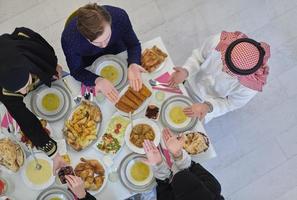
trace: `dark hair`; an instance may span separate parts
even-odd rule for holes
[[[78,18],[77,23],[77,27],[79,31],[83,36],[91,41],[95,40],[98,37],[103,34],[104,30],[104,25],[107,21],[107,23],[111,23],[111,17],[108,11],[95,3],[91,4],[88,4],[82,7],[77,10],[77,16]]]

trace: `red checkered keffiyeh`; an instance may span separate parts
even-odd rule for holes
[[[226,52],[229,45],[233,42],[239,39],[244,38],[248,38],[246,35],[240,32],[227,32],[223,31],[221,34],[220,41],[216,48],[217,51],[221,52],[221,57],[223,64],[223,71],[227,73],[232,76],[237,77],[237,78],[241,84],[253,90],[262,91],[263,87],[266,83],[268,73],[269,69],[267,62],[270,57],[270,46],[262,41],[260,44],[263,49],[264,49],[265,53],[263,60],[263,63],[259,69],[255,73],[248,75],[239,75],[231,72],[226,62],[225,57]],[[239,69],[246,70],[253,68],[258,62],[260,53],[256,46],[250,43],[246,42],[242,42],[235,45],[231,53],[231,60],[234,65]]]

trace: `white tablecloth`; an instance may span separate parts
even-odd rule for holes
[[[13,186],[11,196],[19,200],[31,200],[35,199],[41,191],[36,191],[32,190],[25,185],[22,180],[19,172],[15,174],[11,172],[10,173],[6,171],[2,171],[1,176],[7,177]],[[97,199],[112,200],[121,200],[129,197],[133,195],[134,193],[128,190],[121,184],[120,179],[116,182],[112,182],[108,181],[107,185],[99,194],[95,195]],[[174,65],[167,51],[161,38],[159,37],[147,42],[143,43],[142,48],[143,49],[156,45],[168,54],[168,57],[164,66],[161,70],[155,73],[151,74],[144,74],[143,76],[144,82],[152,78],[156,78],[166,72],[171,72]],[[84,150],[80,152],[76,152],[72,150],[68,146],[68,153],[72,159],[72,163],[77,163],[80,158],[84,156],[90,158],[103,159],[103,155],[96,150],[95,147],[91,147]],[[98,104],[103,114],[103,119],[101,128],[99,133],[101,136],[104,132],[108,121],[113,116],[116,111],[115,107],[109,102],[109,101],[105,100]],[[206,160],[216,156],[215,152],[212,145],[210,143],[210,148],[205,152],[192,159],[198,162]],[[57,122],[50,123],[51,127],[54,129],[54,133],[57,138],[63,139],[62,129],[64,124],[64,119]],[[80,94],[80,83],[75,80],[70,76],[66,77],[67,81],[71,88],[73,92],[73,96],[76,96]],[[114,159],[114,166],[117,167],[125,156],[131,152],[125,144],[123,148],[120,152]],[[202,123],[198,122],[194,130],[200,131],[206,133]],[[142,112],[133,117],[134,119],[141,118],[145,115],[143,110]],[[155,99],[155,90],[151,101],[159,106],[162,106]],[[118,55],[125,59],[127,58],[127,54],[128,53],[124,52]],[[182,84],[181,89],[186,96],[187,94]],[[165,99],[174,94],[170,93],[166,93],[166,97]],[[161,129],[162,127],[161,122],[158,122]],[[27,99],[31,98],[29,94],[26,98]]]

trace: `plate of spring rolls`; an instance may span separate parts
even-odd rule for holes
[[[152,95],[152,93],[148,86],[144,85],[143,83],[141,90],[137,92],[135,91],[129,86],[126,87],[121,91],[119,100],[115,105],[118,110],[119,113],[124,116],[129,116],[130,111],[131,112],[133,116],[134,115],[144,110],[146,107]]]

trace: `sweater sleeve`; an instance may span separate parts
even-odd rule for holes
[[[9,112],[16,121],[20,127],[22,131],[38,149],[44,151],[49,157],[53,157],[57,151],[57,143],[52,139],[49,136],[45,131],[42,126],[38,118],[28,109],[26,107],[23,101],[23,97],[13,96],[9,96],[3,95],[2,91],[2,87],[1,89],[0,96],[0,100],[5,106]]]
[[[127,47],[128,57],[128,65],[135,63],[140,65],[141,63],[140,58],[141,60],[141,46],[139,41],[133,29],[131,22],[127,13],[123,10],[122,11],[122,19],[125,25],[120,25],[123,26],[125,28],[124,33],[122,37],[123,42],[124,42]]]
[[[212,50],[215,49],[215,48],[218,43],[220,38],[220,34],[217,34],[217,35],[209,37],[202,45],[201,48],[195,49],[193,50],[192,54],[186,61],[184,65],[184,68],[188,71],[191,76],[199,72],[200,70],[201,65],[205,60],[211,53]]]
[[[86,69],[82,60],[82,56],[77,50],[79,47],[78,42],[74,35],[72,35],[67,30],[66,33],[63,33],[61,41],[62,45],[63,51],[65,55],[68,67],[70,71],[70,74],[78,81],[82,82],[84,85],[89,86],[93,86],[95,85],[95,81],[98,76],[95,74],[91,72]]]
[[[92,195],[90,193],[86,192],[86,194],[85,198],[79,200],[96,200],[96,198]]]

